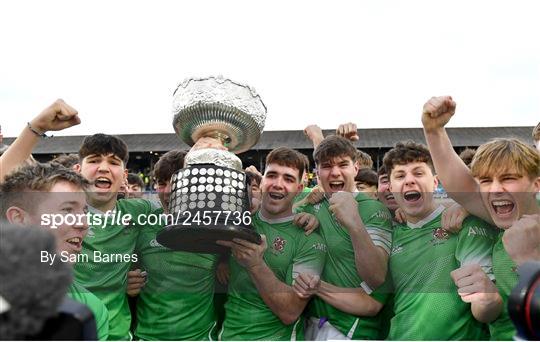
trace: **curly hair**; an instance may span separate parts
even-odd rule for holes
[[[396,143],[394,147],[384,155],[383,162],[385,168],[389,175],[389,177],[395,165],[403,165],[415,162],[423,162],[427,164],[433,172],[434,170],[432,159],[429,150],[426,145],[415,142],[411,140]]]

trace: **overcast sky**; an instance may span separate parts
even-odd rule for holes
[[[303,129],[307,124],[316,123],[325,128],[334,128],[341,122],[354,121],[361,128],[390,127],[419,127],[422,104],[431,96],[451,94],[459,104],[451,126],[533,126],[540,120],[540,38],[539,1],[327,1],[172,1],[18,1],[0,2],[0,122],[4,136],[16,136],[27,121],[56,98],[61,98],[78,109],[83,123],[58,135],[75,135],[102,132],[114,134],[139,133],[172,133],[172,92],[183,79],[194,76],[219,75],[254,86],[269,109],[265,130]]]

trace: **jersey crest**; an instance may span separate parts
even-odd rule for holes
[[[280,236],[279,236],[275,238],[272,243],[272,247],[274,251],[279,253],[283,253],[284,248],[287,242],[287,241]]]
[[[448,232],[441,228],[437,228],[435,229],[434,229],[432,234],[433,236],[431,243],[434,245],[442,244],[448,240],[449,236]]]

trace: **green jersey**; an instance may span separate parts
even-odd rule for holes
[[[297,193],[297,194],[294,199],[293,202],[296,203],[302,200],[308,196],[311,192],[314,189],[312,188],[304,187],[302,192]]]
[[[329,202],[325,198],[323,201],[314,205],[308,204],[298,208],[298,210],[314,214],[318,219],[320,224],[318,230],[327,246],[327,258],[321,279],[334,285],[344,288],[355,288],[362,287],[370,291],[367,285],[357,273],[354,250],[348,230],[339,224],[329,209]],[[339,330],[342,334],[352,339],[376,339],[380,337],[381,323],[380,315],[373,317],[359,317],[344,312],[330,305],[319,298],[314,298],[308,307],[308,313],[311,317],[326,318],[332,326]],[[355,197],[358,207],[358,211],[366,229],[375,245],[382,248],[389,253],[391,245],[392,220],[390,212],[382,203],[369,197],[365,193],[356,192]]]
[[[493,280],[491,254],[497,231],[485,222],[475,217],[470,216],[463,221],[462,228],[458,234],[449,234],[441,228],[441,214],[445,208],[441,206],[426,218],[415,224],[408,223],[395,226],[393,234],[393,245],[390,257],[389,269],[394,289],[394,314],[390,324],[389,340],[470,340],[487,339],[487,328],[473,317],[469,303],[463,302],[450,275],[452,271],[468,264],[479,264],[489,277]]]
[[[97,336],[100,341],[104,341],[108,339],[109,335],[109,314],[107,309],[103,303],[97,297],[82,286],[74,282],[73,282],[68,289],[67,295],[72,299],[87,306],[93,314],[96,324],[97,332]]]
[[[513,288],[517,285],[518,281],[517,266],[509,256],[506,251],[502,242],[502,238],[504,231],[500,229],[498,239],[493,249],[493,270],[495,277],[496,285],[503,300],[503,308],[499,317],[489,325],[492,339],[497,340],[512,340],[516,334],[516,330],[509,316],[507,306],[508,302],[508,298]]]
[[[146,200],[138,199],[118,200],[114,212],[108,215],[95,211],[91,217],[91,224],[87,235],[83,241],[82,255],[86,258],[84,262],[77,262],[74,269],[77,281],[100,299],[105,305],[109,312],[109,340],[131,340],[130,326],[131,322],[131,315],[126,294],[127,280],[127,274],[132,262],[137,262],[137,257],[134,253],[136,241],[140,231],[144,225],[140,224],[139,219],[144,219],[156,209],[152,203]],[[122,217],[126,218],[128,214],[132,218],[127,222],[122,222]]]
[[[220,335],[220,340],[292,340],[303,339],[303,326],[301,317],[293,324],[285,325],[270,309],[259,294],[256,287],[247,271],[231,257],[230,262],[230,275],[228,300],[225,306],[225,319]],[[326,248],[321,237],[315,233],[306,236],[303,231],[292,223],[292,217],[278,220],[269,220],[262,217],[258,212],[253,218],[253,225],[257,232],[266,236],[268,247],[264,254],[264,261],[278,279],[285,284],[292,285],[295,277],[302,273],[309,273],[319,275],[324,265]]]
[[[137,302],[137,324],[135,335],[137,339],[150,340],[216,340],[216,316],[213,303],[213,296],[215,280],[215,268],[218,259],[217,255],[190,253],[171,250],[159,244],[156,240],[156,236],[164,227],[157,225],[144,227],[139,236],[136,249],[141,258],[142,266],[147,273],[147,282],[140,293]]]

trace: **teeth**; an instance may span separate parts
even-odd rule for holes
[[[81,239],[77,237],[69,239],[66,241],[69,243],[75,243],[77,244],[81,242]]]
[[[502,200],[504,201],[494,201],[491,203],[495,206],[503,206],[510,205],[514,204],[510,201]]]
[[[97,178],[96,181],[110,182],[108,183],[112,182],[110,180],[106,178],[100,177],[101,178]]]
[[[331,185],[341,185],[345,182],[339,181],[333,181],[335,182],[330,182]]]

